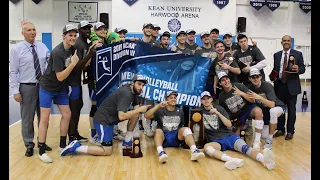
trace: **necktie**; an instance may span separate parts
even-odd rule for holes
[[[287,73],[285,72],[284,72],[286,68],[288,62],[287,61],[287,52],[285,52],[283,66],[282,70],[282,74],[281,81],[284,83],[286,83],[287,77],[286,78]]]
[[[32,49],[33,58],[34,62],[34,66],[36,73],[36,79],[39,80],[40,80],[41,76],[41,71],[39,59],[34,47],[36,45],[31,45]]]

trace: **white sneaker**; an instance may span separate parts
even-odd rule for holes
[[[164,163],[167,162],[168,158],[168,155],[163,151],[161,152],[160,152],[158,156],[159,156],[159,161],[160,163]]]
[[[54,161],[45,153],[41,155],[39,155],[39,157],[41,160],[42,161],[46,163],[51,163]]]
[[[275,165],[276,165],[274,161],[274,156],[273,152],[269,149],[267,149],[267,148],[263,150],[263,163],[266,168],[270,170],[274,169]]]
[[[100,140],[98,134],[97,134],[93,137],[90,136],[89,141],[91,143],[95,145],[101,146]]]
[[[253,149],[258,150],[256,151],[260,151],[261,142],[259,141],[254,141],[253,145]]]
[[[201,153],[197,148],[192,154],[191,152],[191,161],[195,161],[205,157],[205,155],[202,151]]]
[[[272,139],[268,138],[266,138],[265,143],[263,147],[265,150],[267,148],[271,150],[272,148]]]
[[[244,165],[244,161],[243,159],[233,158],[232,159],[228,161],[225,163],[225,167],[230,170],[234,170],[234,169],[242,167]]]

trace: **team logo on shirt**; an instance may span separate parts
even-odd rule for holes
[[[181,22],[177,19],[171,19],[170,21],[169,19],[168,25],[168,29],[172,32],[176,32],[180,30],[181,28]]]
[[[65,67],[68,67],[71,63],[71,57],[73,56],[68,57],[65,61]]]
[[[219,117],[215,114],[209,114],[211,115],[204,114],[203,116],[205,121],[204,122],[204,127],[207,129],[212,129],[212,128],[216,130],[219,129],[218,118]]]
[[[180,122],[181,122],[180,116],[164,116],[162,119],[163,123],[163,127],[165,131],[170,132],[168,131],[173,131],[178,130]]]
[[[124,0],[124,2],[128,4],[130,6],[131,6],[139,0]]]

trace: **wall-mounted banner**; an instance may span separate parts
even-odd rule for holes
[[[272,11],[276,10],[279,6],[280,8],[280,0],[266,0],[266,6]]]
[[[69,22],[75,22],[75,23],[85,20],[91,23],[99,21],[98,20],[98,2],[73,2],[69,1],[68,4],[68,18]]]
[[[304,11],[305,13],[309,13],[307,12],[311,11],[311,0],[299,0],[299,5],[300,9]]]
[[[131,6],[139,0],[124,0],[124,2],[128,4],[130,6]]]
[[[250,0],[250,2],[251,6],[255,8],[256,10],[260,10],[265,4],[266,6],[266,0]]]
[[[145,76],[148,80],[148,84],[144,86],[143,91],[140,96],[148,100],[161,101],[165,100],[165,93],[168,91],[178,91],[177,104],[189,106],[200,106],[200,95],[204,88],[206,81],[210,64],[210,60],[204,57],[188,55],[173,52],[162,48],[152,47],[148,44],[140,41],[131,42],[130,40],[125,42],[121,42],[97,48],[97,53],[93,61],[94,66],[93,68],[96,81],[97,102],[98,106],[107,96],[121,85],[130,83],[134,74],[139,74]]]
[[[229,0],[213,0],[213,3],[218,7],[221,9],[225,7],[229,2]]]

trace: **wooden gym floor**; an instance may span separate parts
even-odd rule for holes
[[[237,152],[227,151],[226,153],[234,157],[245,159],[244,167],[231,171],[224,167],[224,162],[208,157],[195,162],[190,162],[190,150],[186,149],[170,148],[165,149],[169,157],[169,161],[165,164],[159,164],[156,150],[152,139],[142,134],[142,150],[144,157],[135,159],[122,156],[121,142],[114,140],[114,151],[112,155],[103,157],[101,156],[81,155],[61,157],[58,150],[59,142],[59,131],[60,115],[52,115],[50,122],[47,139],[47,144],[51,146],[53,150],[47,154],[53,158],[53,163],[49,164],[42,163],[38,157],[38,148],[35,148],[33,157],[24,157],[25,149],[21,134],[21,121],[9,128],[9,179],[30,179],[34,180],[41,179],[92,179],[96,180],[127,179],[157,179],[161,180],[166,179],[202,179],[221,179],[225,180],[229,179],[268,180],[272,179],[283,180],[289,179],[304,180],[311,179],[311,113],[306,112],[304,113],[297,113],[296,130],[293,140],[289,141],[284,140],[284,136],[280,137],[274,139],[273,151],[275,155],[276,166],[274,170],[270,171],[257,162],[242,154]],[[80,134],[86,137],[89,137],[89,128],[88,115],[81,115],[79,126]]]

